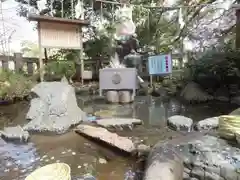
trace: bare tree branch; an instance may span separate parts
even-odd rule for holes
[[[201,6],[197,7],[197,8],[192,15],[185,24],[184,26],[179,32],[177,36],[172,42],[173,43],[174,43],[179,40],[180,40],[180,39],[183,35],[184,31],[188,28],[187,27],[194,19],[195,18],[199,15],[200,11],[204,8],[204,6]],[[216,1],[217,0],[209,0],[209,1],[205,3],[210,4]]]

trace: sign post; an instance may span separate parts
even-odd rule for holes
[[[168,55],[160,55],[150,56],[148,59],[148,68],[150,76],[150,83],[152,87],[152,76],[155,75],[167,75],[172,73],[172,61],[171,54],[166,54]]]

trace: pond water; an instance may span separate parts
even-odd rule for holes
[[[28,174],[39,167],[50,163],[59,162],[63,162],[68,163],[71,167],[73,176],[79,176],[86,173],[90,173],[97,177],[98,180],[124,180],[127,172],[136,170],[134,160],[129,159],[87,140],[72,131],[63,135],[58,136],[36,135],[32,135],[29,144],[17,144],[7,143],[0,139],[0,179],[9,180],[22,180]],[[205,118],[215,116],[222,114],[226,114],[237,107],[224,103],[211,103],[199,105],[188,105],[180,103],[177,99],[172,99],[167,103],[163,103],[161,99],[149,97],[137,97],[133,104],[123,105],[112,105],[101,102],[91,102],[83,105],[82,101],[83,97],[78,97],[79,105],[88,113],[93,114],[99,111],[112,112],[111,114],[116,117],[135,117],[143,120],[144,125],[135,127],[131,130],[130,128],[120,128],[114,130],[121,135],[131,137],[135,141],[142,141],[146,144],[152,145],[160,140],[165,140],[171,137],[181,135],[166,128],[166,120],[168,116],[179,114],[193,118],[194,122]],[[0,106],[0,129],[7,126],[25,123],[24,118],[29,106],[28,102],[20,102],[16,104],[5,106]]]

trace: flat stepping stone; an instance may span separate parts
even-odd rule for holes
[[[182,131],[186,131],[190,132],[193,124],[193,120],[190,118],[183,116],[179,115],[176,115],[169,117],[167,121],[169,127],[170,126],[173,130]]]
[[[106,127],[122,126],[137,125],[142,124],[142,121],[140,119],[130,118],[108,118],[104,119],[101,119],[96,121],[97,125],[104,127],[108,128]]]
[[[0,131],[0,134],[2,138],[10,141],[14,141],[17,140],[23,142],[21,141],[25,142],[28,141],[29,137],[29,133],[28,132],[23,130],[21,126],[16,126],[14,127],[6,127],[2,130],[4,131]]]
[[[75,131],[80,134],[84,134],[84,135],[92,138],[96,140],[101,141],[119,149],[126,152],[130,153],[136,150],[134,143],[130,139],[126,137],[122,137],[114,133],[109,132],[107,129],[100,127],[95,127],[87,125],[78,125]]]

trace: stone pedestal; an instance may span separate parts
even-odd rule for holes
[[[106,96],[107,101],[110,103],[119,103],[119,96],[117,91],[107,91]]]
[[[133,97],[131,92],[129,91],[120,91],[118,92],[119,98],[119,102],[122,103],[131,103],[133,101]]]
[[[109,103],[129,103],[133,102],[134,98],[134,97],[130,91],[108,91],[106,94],[106,98]]]

